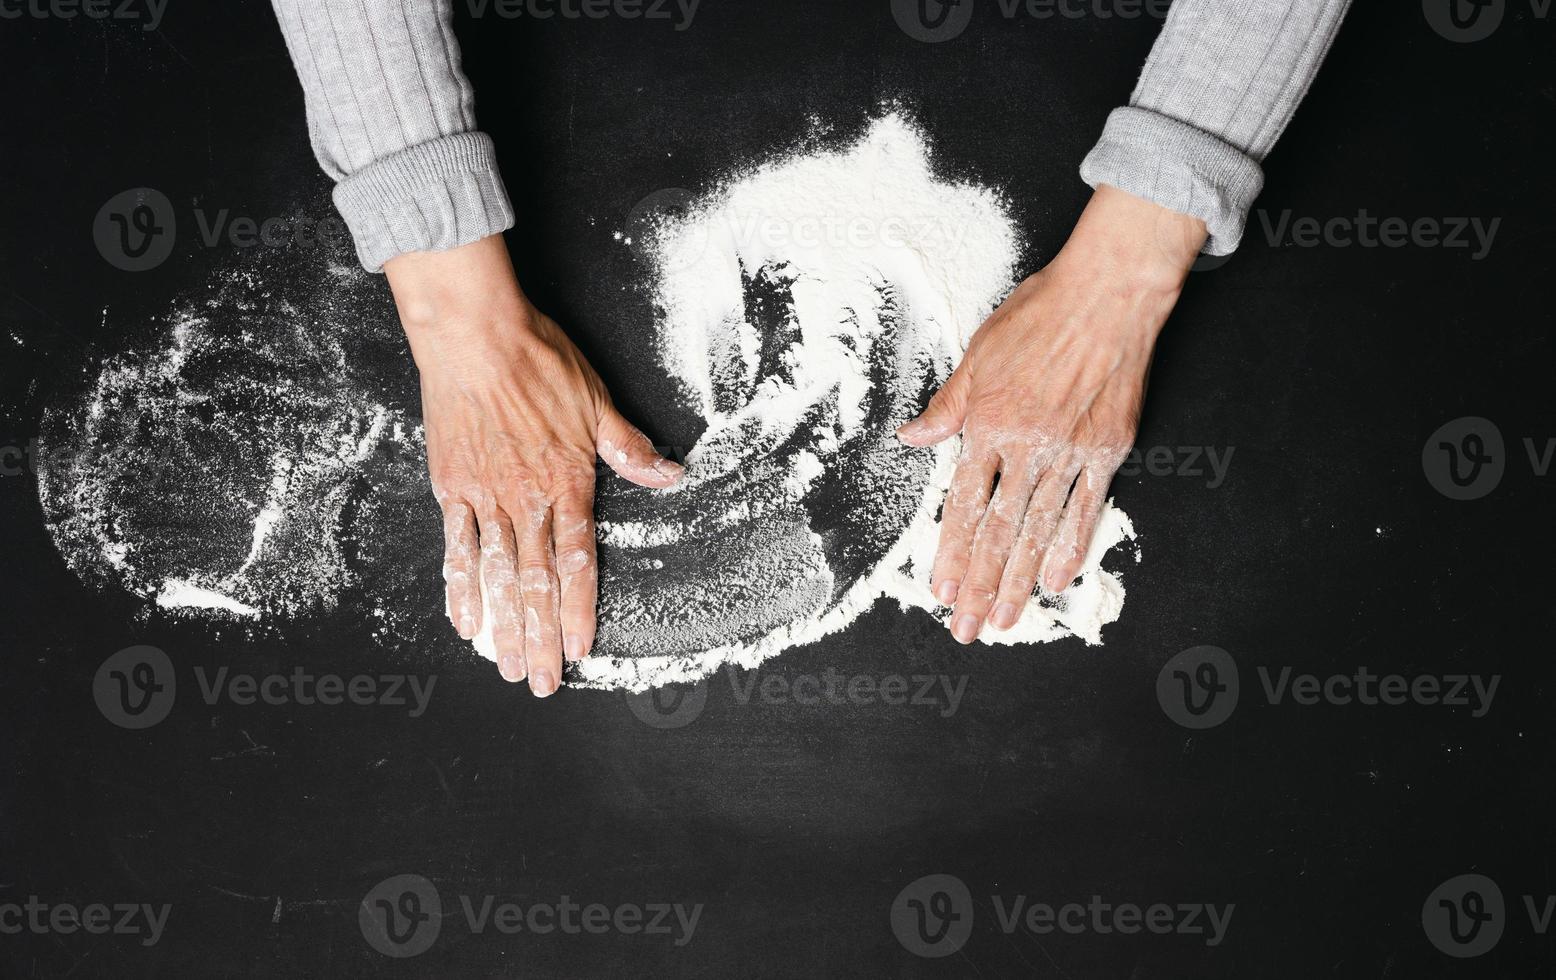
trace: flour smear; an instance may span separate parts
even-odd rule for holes
[[[902,115],[884,114],[846,147],[813,145],[736,175],[672,212],[655,211],[618,236],[648,259],[658,362],[680,401],[706,424],[686,458],[687,477],[672,491],[647,491],[607,474],[599,482],[600,625],[594,656],[567,669],[572,686],[635,690],[701,678],[725,663],[749,666],[842,629],[882,599],[945,620],[928,589],[939,507],[960,449],[955,440],[929,450],[903,446],[892,435],[948,376],[971,334],[1015,282],[1020,240],[998,193],[935,174],[923,134]],[[427,484],[416,380],[380,279],[314,254],[216,273],[207,289],[126,333],[125,349],[102,359],[43,418],[38,495],[58,549],[81,578],[140,596],[147,614],[208,620],[221,629],[288,630],[336,613],[366,622],[383,648],[403,656],[463,647],[442,614],[441,524]],[[1061,595],[1040,594],[1011,631],[985,630],[983,644],[1028,644],[1075,635],[1094,645],[1120,614],[1125,592],[1115,565],[1139,554],[1128,517],[1109,504],[1078,581]],[[489,632],[474,645],[492,657]]]

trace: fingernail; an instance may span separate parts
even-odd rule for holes
[[[525,673],[519,657],[511,654],[502,656],[499,661],[499,671],[503,678],[510,682],[518,682],[524,679]]]
[[[1014,603],[1004,602],[997,606],[991,618],[992,624],[999,629],[1008,629],[1015,624],[1018,615]]]
[[[955,580],[944,580],[936,587],[935,598],[942,605],[951,605],[955,601],[959,588],[959,582]]]
[[[467,614],[460,617],[458,625],[458,631],[462,638],[469,640],[473,638],[478,633],[478,629],[472,616]]]
[[[1046,580],[1046,585],[1049,590],[1056,593],[1061,592],[1068,587],[1070,580],[1070,576],[1062,569],[1057,569],[1048,573]]]
[[[970,644],[976,639],[979,631],[979,620],[971,614],[964,613],[955,619],[952,631],[954,638],[962,644]]]
[[[567,634],[564,639],[564,647],[566,658],[570,661],[579,662],[586,657],[588,649],[584,642],[583,637],[577,634]]]
[[[684,467],[668,459],[660,458],[652,465],[655,471],[667,479],[678,480],[684,472]]]
[[[556,689],[556,682],[548,670],[541,669],[535,671],[530,681],[531,690],[536,697],[545,698],[554,693]]]
[[[914,419],[897,428],[895,434],[902,439],[910,439],[915,438],[921,435],[926,426],[922,419]]]

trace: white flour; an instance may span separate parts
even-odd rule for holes
[[[326,302],[304,315],[287,298],[269,294],[256,276],[230,273],[219,277],[206,297],[177,304],[154,348],[110,356],[75,405],[46,414],[43,433],[47,464],[39,468],[39,495],[57,545],[71,567],[86,579],[113,582],[168,612],[253,621],[329,610],[354,579],[346,551],[361,549],[346,530],[348,512],[359,520],[374,507],[362,484],[369,460],[393,445],[415,452],[421,438],[414,425],[355,385],[338,322],[345,319]],[[336,270],[334,278],[348,281],[352,273]]]
[[[892,430],[918,412],[925,395],[947,376],[971,334],[1012,285],[1020,245],[1002,200],[988,189],[936,179],[922,135],[900,115],[886,115],[851,147],[794,154],[729,182],[683,215],[661,219],[649,244],[658,273],[659,357],[708,426],[687,459],[687,479],[658,498],[628,490],[622,501],[602,498],[601,648],[606,649],[576,667],[575,685],[637,689],[701,677],[727,662],[751,666],[784,650],[842,629],[882,596],[945,618],[927,589],[938,532],[936,514],[959,452],[955,441],[930,451],[897,444]],[[1125,590],[1116,574],[1099,567],[1104,554],[1134,533],[1127,516],[1109,505],[1079,581],[1062,595],[1032,602],[1013,630],[986,630],[984,642],[1031,643],[1076,634],[1094,645],[1121,610]],[[495,654],[489,633],[474,644],[489,659]],[[686,572],[664,572],[676,560]]]
[[[851,147],[800,151],[732,179],[679,216],[666,216],[630,236],[652,256],[659,359],[681,400],[707,422],[675,490],[653,493],[610,476],[600,482],[600,625],[595,655],[568,671],[575,686],[635,689],[699,678],[724,663],[749,665],[844,628],[882,597],[945,618],[926,588],[937,537],[936,516],[959,448],[909,449],[892,436],[948,375],[971,333],[1012,284],[1020,245],[1006,208],[995,192],[935,176],[922,135],[900,116],[886,115]],[[138,328],[73,395],[45,414],[38,493],[55,543],[78,575],[144,597],[148,609],[253,628],[305,620],[336,609],[366,623],[384,646],[409,651],[460,644],[441,611],[441,525],[427,483],[414,375],[379,279],[302,254],[255,270],[222,272],[207,293]],[[1078,582],[1060,596],[1041,595],[1010,631],[986,630],[985,643],[1031,643],[1075,635],[1094,645],[1121,610],[1125,590],[1103,557],[1134,534],[1126,515],[1108,506]],[[489,634],[475,645],[490,658]]]

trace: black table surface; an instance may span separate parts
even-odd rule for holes
[[[680,727],[648,725],[623,695],[568,691],[539,703],[449,642],[415,649],[375,642],[360,610],[347,607],[267,635],[148,614],[137,599],[84,587],[64,565],[44,525],[31,472],[2,479],[4,681],[0,683],[0,929],[10,905],[168,904],[160,941],[48,927],[0,934],[0,976],[536,976],[1410,977],[1550,975],[1556,959],[1540,914],[1551,892],[1552,601],[1551,324],[1556,26],[1525,0],[1507,0],[1497,31],[1469,44],[1442,37],[1417,3],[1357,5],[1301,111],[1273,155],[1245,245],[1230,261],[1195,272],[1160,346],[1139,445],[1182,464],[1189,448],[1233,455],[1223,480],[1163,471],[1119,478],[1115,495],[1139,527],[1145,560],[1127,569],[1128,603],[1100,649],[1072,640],[1029,649],[961,648],[925,616],[881,605],[842,633],[705,685],[700,716]],[[888,105],[920,120],[945,171],[1005,189],[1022,224],[1031,268],[1054,255],[1089,192],[1075,172],[1111,107],[1124,102],[1160,23],[1152,17],[1010,17],[983,1],[960,38],[923,44],[900,29],[887,0],[705,0],[684,30],[666,19],[501,17],[454,5],[483,126],[494,135],[520,220],[507,239],[535,302],[570,326],[627,411],[674,445],[697,434],[642,368],[652,318],[639,261],[611,239],[641,199],[662,188],[706,189],[731,170],[797,144],[821,125],[843,139]],[[26,446],[54,394],[124,342],[114,323],[154,315],[237,257],[188,233],[153,271],[121,272],[97,253],[90,227],[102,203],[127,187],[157,187],[181,210],[327,218],[329,189],[308,148],[301,95],[267,3],[172,4],[160,23],[23,16],[0,23],[6,229],[0,237],[0,443]],[[204,702],[194,670],[414,675],[437,680],[428,709]],[[1031,902],[1236,906],[1224,936],[1006,928],[999,914],[1020,896]],[[1469,705],[1301,703],[1265,690],[1285,667],[1294,674],[1500,677],[1489,711]],[[476,929],[461,904],[558,905],[702,907],[694,934]],[[142,731],[112,725],[93,700],[93,678],[109,654],[139,644],[167,651],[182,687],[168,718]],[[416,957],[388,957],[365,940],[358,909],[372,888],[397,875],[421,875],[442,898],[441,930]],[[1422,923],[1432,890],[1462,874],[1486,875],[1501,891],[1500,942],[1473,959],[1446,955]],[[1164,664],[1199,645],[1225,649],[1241,680],[1235,711],[1214,728],[1184,728],[1157,693]],[[1356,219],[1499,221],[1491,246],[1311,244],[1282,221]],[[894,930],[893,901],[932,873],[961,882],[971,929],[951,956],[920,958]],[[1471,416],[1501,433],[1501,482],[1475,500],[1451,500],[1431,477],[1440,426]],[[847,678],[946,677],[966,686],[957,708],[794,696],[828,672]],[[342,248],[282,245],[277,259],[314,266],[348,257]]]

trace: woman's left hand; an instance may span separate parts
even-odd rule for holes
[[[1023,282],[976,332],[961,363],[920,416],[898,429],[898,438],[910,445],[928,447],[961,432],[962,452],[946,499],[931,586],[938,602],[955,606],[950,629],[960,643],[972,643],[987,622],[1002,630],[1015,624],[1038,584],[1055,593],[1068,587],[1082,566],[1113,476],[1134,444],[1154,343],[1178,298],[1189,269],[1206,239],[1205,224],[1105,185],[1098,188],[1066,245],[1049,265]]]

